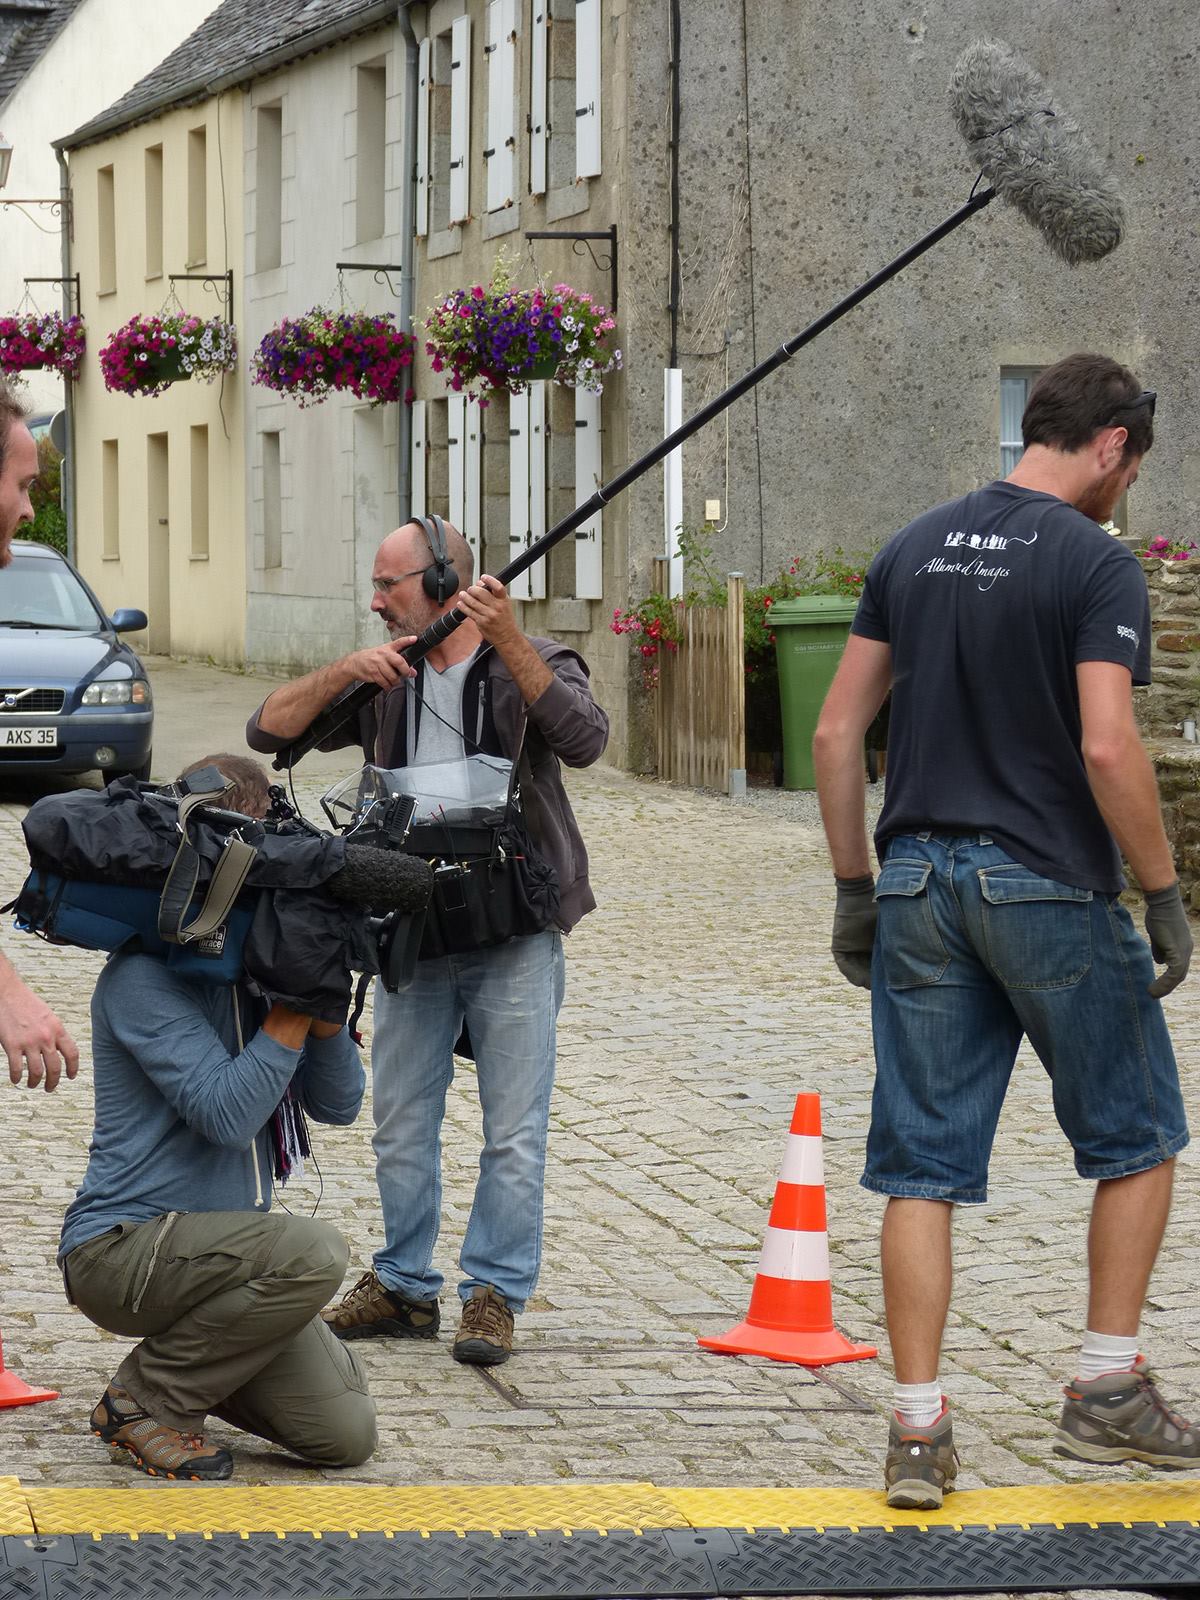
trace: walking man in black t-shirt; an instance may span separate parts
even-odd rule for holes
[[[1054,1450],[1073,1459],[1200,1469],[1200,1431],[1166,1409],[1136,1343],[1141,1309],[1169,1212],[1174,1156],[1189,1140],[1176,1067],[1160,1001],[1188,972],[1192,943],[1152,771],[1133,719],[1132,684],[1149,682],[1149,599],[1137,559],[1101,529],[1151,446],[1155,398],[1124,368],[1102,355],[1073,355],[1041,374],[1023,417],[1025,453],[1010,477],[924,514],[895,536],[872,563],[844,656],[822,713],[814,745],[822,811],[838,887],[832,953],[848,981],[870,989],[877,1072],[863,1186],[889,1196],[882,1231],[883,1288],[897,1384],[884,1477],[891,1506],[935,1509],[954,1484],[957,1462],[937,1365],[950,1296],[952,1207],[985,1201],[989,1154],[1017,1049],[1026,1034],[1050,1076],[1055,1114],[1074,1149],[1077,1172],[1097,1182],[1088,1241],[1089,1305],[1076,1378],[1069,1385]],[[881,873],[873,884],[864,823],[863,735],[891,689],[887,793],[875,838]],[[1146,894],[1146,946],[1120,902],[1122,851]]]

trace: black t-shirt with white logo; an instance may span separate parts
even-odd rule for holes
[[[1138,685],[1150,682],[1150,607],[1144,576],[1135,557],[1094,522],[1054,496],[1000,481],[927,512],[894,536],[871,563],[852,632],[890,645],[894,677],[888,741],[886,798],[875,836],[880,856],[888,837],[930,829],[987,833],[1016,860],[1057,881],[1110,893],[1124,886],[1118,851],[1091,793],[1081,752],[1081,725],[1075,668],[1079,662],[1104,661],[1124,665]]]

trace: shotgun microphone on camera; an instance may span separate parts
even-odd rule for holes
[[[345,864],[329,878],[325,886],[331,896],[341,902],[379,914],[395,911],[408,914],[424,911],[432,889],[432,870],[426,861],[403,852],[347,842],[345,849]]]
[[[948,94],[955,122],[981,172],[999,196],[1017,209],[1042,234],[1052,249],[1071,266],[1103,258],[1121,242],[1125,213],[1117,187],[1074,120],[1057,108],[1042,78],[1004,42],[984,37],[968,47],[958,59]]]

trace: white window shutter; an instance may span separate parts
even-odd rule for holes
[[[427,401],[415,399],[411,408],[411,470],[410,493],[411,515],[416,516],[424,515],[426,511],[427,418],[426,413]]]
[[[535,381],[529,385],[529,492],[528,541],[531,546],[547,532],[547,428],[546,381]],[[546,558],[542,557],[529,570],[531,597],[538,600],[546,597]]]
[[[577,178],[599,175],[601,168],[601,0],[576,0],[575,33],[576,65],[576,124],[575,133]]]
[[[509,496],[510,516],[509,561],[518,558],[527,547],[529,498],[529,399],[527,389],[509,397]],[[513,579],[508,586],[511,598],[524,600],[532,598],[528,570]]]
[[[509,548],[510,560],[521,554],[546,531],[544,396],[544,385],[537,381],[521,393],[510,396],[510,543]],[[511,582],[508,590],[514,599],[544,599],[546,591],[545,557],[541,559]]]
[[[418,55],[418,86],[416,157],[415,232],[418,237],[425,237],[428,233],[430,175],[429,138],[430,76],[431,44],[427,36],[420,43]]]
[[[449,520],[459,531],[463,531],[465,499],[465,479],[464,472],[465,450],[465,400],[464,395],[451,393],[447,398],[448,497]]]
[[[488,42],[486,46],[488,73],[487,145],[484,151],[487,176],[487,210],[492,213],[512,205],[515,199],[514,184],[516,139],[515,134],[515,54],[516,0],[489,0],[487,11]]]
[[[463,14],[452,23],[451,54],[450,171],[449,219],[451,223],[469,221],[471,50],[471,18]]]
[[[602,482],[601,423],[601,395],[578,388],[575,392],[575,486],[577,503],[581,503],[593,495]],[[581,599],[602,599],[603,588],[602,513],[597,512],[575,532],[575,597]]]
[[[476,402],[466,401],[463,410],[465,434],[463,464],[463,503],[462,520],[457,525],[469,544],[474,555],[476,575],[482,573],[481,526],[481,472],[482,414]]]
[[[531,77],[529,122],[530,144],[530,165],[529,190],[532,195],[545,194],[547,186],[548,142],[548,52],[549,0],[532,0],[533,8],[531,39]]]

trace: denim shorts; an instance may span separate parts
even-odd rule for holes
[[[1116,896],[1055,882],[1014,861],[985,835],[924,834],[891,839],[875,890],[879,915],[872,970],[872,1006],[876,1075],[863,1187],[892,1196],[975,1203],[986,1200],[989,1156],[1020,1040],[1026,1034],[1050,1078],[1056,1118],[1073,1147],[1077,1172],[1087,1179],[1112,1179],[1146,1170],[1172,1157],[1189,1139],[1174,1054],[1160,1003],[1146,992],[1156,973],[1149,949]]]

